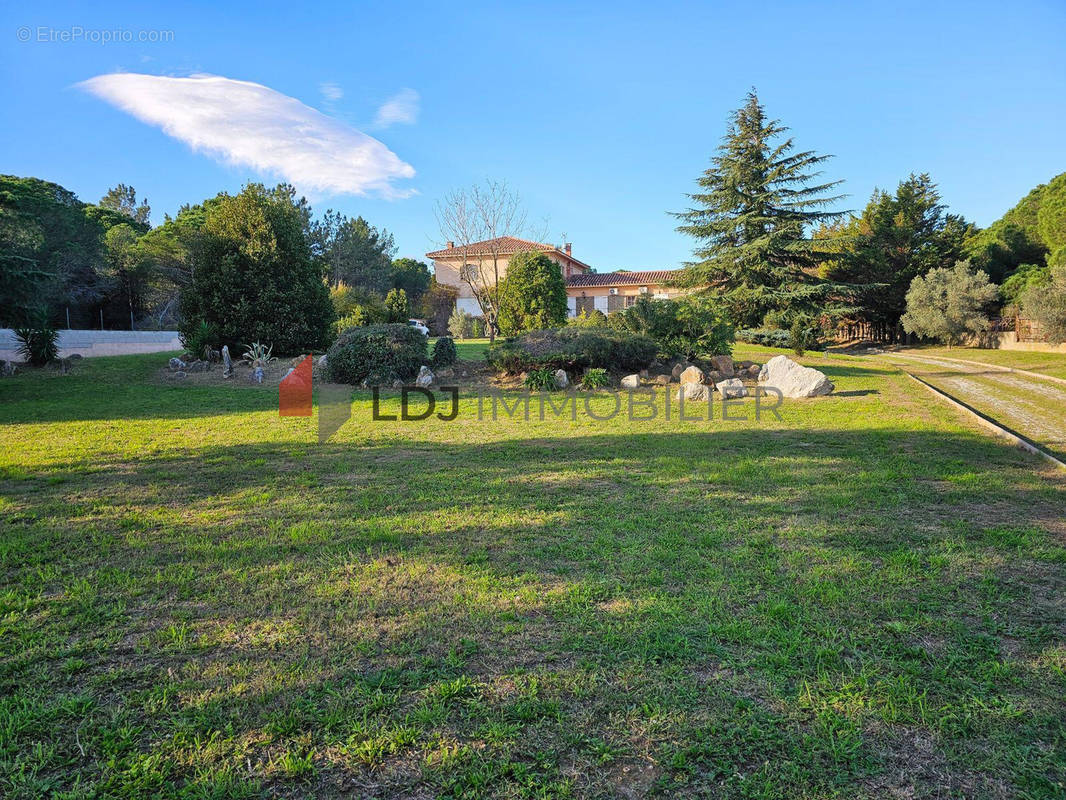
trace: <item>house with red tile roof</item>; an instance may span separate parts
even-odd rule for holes
[[[576,316],[584,311],[587,315],[596,310],[607,314],[622,310],[634,304],[639,297],[646,296],[655,299],[670,299],[681,295],[685,290],[670,286],[671,281],[679,276],[679,270],[648,270],[630,271],[623,270],[607,273],[589,273],[572,276],[566,279],[569,315]]]
[[[474,316],[484,315],[470,285],[487,286],[504,277],[511,257],[519,252],[540,251],[559,265],[567,288],[569,316],[596,310],[609,313],[631,306],[641,294],[657,298],[675,297],[683,292],[666,284],[677,272],[673,270],[619,271],[599,274],[588,264],[574,257],[571,243],[557,246],[506,236],[462,246],[448,241],[446,248],[426,253],[426,257],[432,260],[436,281],[454,288],[458,293],[456,307]]]

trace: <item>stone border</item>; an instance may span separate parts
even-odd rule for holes
[[[1066,470],[1066,464],[1054,456],[973,408],[927,382],[905,370],[899,370],[925,388],[934,395],[946,401],[982,426],[990,430],[993,434],[1006,439],[1019,448],[1032,454],[1040,456],[1061,469]]]

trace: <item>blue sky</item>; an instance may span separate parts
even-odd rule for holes
[[[754,85],[769,113],[790,127],[799,147],[833,154],[826,177],[844,179],[845,208],[861,208],[875,186],[892,188],[910,172],[931,172],[952,210],[986,226],[1034,186],[1066,170],[1066,2],[1011,3],[692,3],[268,3],[5,4],[0,29],[0,78],[6,110],[0,171],[57,181],[92,202],[118,181],[132,184],[152,203],[153,219],[251,179],[273,182],[288,174],[319,211],[331,207],[393,231],[401,255],[420,257],[438,241],[433,205],[446,191],[489,178],[507,181],[552,241],[573,241],[575,255],[600,269],[678,266],[692,249],[666,212],[680,209],[724,131],[728,114]],[[81,31],[171,31],[166,42],[38,41]],[[213,82],[159,81],[203,74],[218,76]]]

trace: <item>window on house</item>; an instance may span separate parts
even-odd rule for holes
[[[478,265],[469,263],[460,268],[460,279],[468,281],[475,281],[479,279]]]
[[[576,315],[580,315],[584,311],[585,315],[588,316],[592,314],[595,309],[594,298],[583,296],[575,298],[575,311]]]
[[[617,294],[608,296],[608,314],[622,310],[626,307],[626,297]]]

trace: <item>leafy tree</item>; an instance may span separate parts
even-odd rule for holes
[[[391,264],[392,274],[392,288],[404,290],[408,298],[411,308],[419,307],[425,294],[429,288],[432,275],[428,267],[424,262],[409,258],[394,259]]]
[[[431,276],[429,287],[422,299],[420,313],[433,334],[438,335],[448,332],[450,315],[455,308],[458,293],[455,288],[438,282],[435,276]]]
[[[499,301],[498,325],[503,335],[515,335],[524,331],[550,328],[565,324],[567,316],[567,303],[566,286],[559,265],[541,252],[521,252],[511,257],[506,274],[500,284],[498,293]]]
[[[297,353],[326,346],[334,314],[327,288],[312,257],[303,214],[287,186],[280,186],[270,191],[260,184],[249,184],[237,196],[221,195],[205,209],[204,228],[196,243],[191,279],[181,292],[182,321],[179,330],[185,333],[204,321],[218,332],[221,341],[234,347],[248,342],[270,343],[277,353]]]
[[[822,273],[829,279],[867,286],[861,295],[859,316],[866,322],[895,329],[906,307],[906,293],[914,278],[938,267],[950,267],[962,257],[965,238],[974,230],[961,216],[946,213],[936,186],[928,174],[912,174],[898,185],[894,196],[877,189],[860,216],[851,218],[844,226],[820,230],[821,238],[835,237],[841,245],[837,254],[825,264]]]
[[[101,199],[98,205],[103,208],[112,210],[128,217],[134,221],[146,226],[149,224],[150,206],[145,198],[138,206],[136,198],[136,191],[133,187],[120,183],[119,185],[110,189]]]
[[[914,278],[906,296],[906,310],[901,321],[906,331],[924,337],[936,339],[951,345],[959,343],[964,336],[979,333],[987,329],[989,320],[982,310],[996,299],[997,289],[989,280],[987,274],[982,271],[975,272],[968,261],[960,261],[951,268],[934,268],[925,275]]]
[[[695,261],[686,265],[682,283],[691,286],[711,286],[710,291],[721,297],[733,323],[743,326],[757,326],[767,312],[774,309],[811,313],[842,313],[849,309],[838,302],[854,291],[849,287],[820,278],[817,270],[830,255],[806,234],[810,227],[837,218],[843,213],[826,210],[838,197],[825,194],[841,182],[817,182],[818,166],[828,158],[809,151],[793,152],[793,138],[776,141],[788,130],[777,121],[768,119],[753,90],[742,108],[733,113],[731,125],[709,167],[698,180],[699,192],[688,195],[695,207],[674,215],[683,222],[677,229],[696,240]]]
[[[473,329],[474,317],[467,312],[455,307],[448,321],[448,330],[451,336],[456,339],[467,339],[473,337]]]
[[[1061,343],[1066,341],[1066,264],[1057,264],[1049,269],[1050,273],[1046,283],[1026,289],[1021,299],[1022,307],[1025,315],[1039,324],[1041,334],[1051,343]]]
[[[314,256],[332,285],[342,282],[384,296],[392,286],[392,256],[395,250],[394,238],[385,230],[378,230],[361,217],[351,219],[329,209],[320,220],[310,223],[309,228]]]
[[[405,290],[401,289],[391,289],[385,299],[385,307],[388,319],[387,322],[394,323],[406,323],[409,317],[409,308],[408,299]]]

